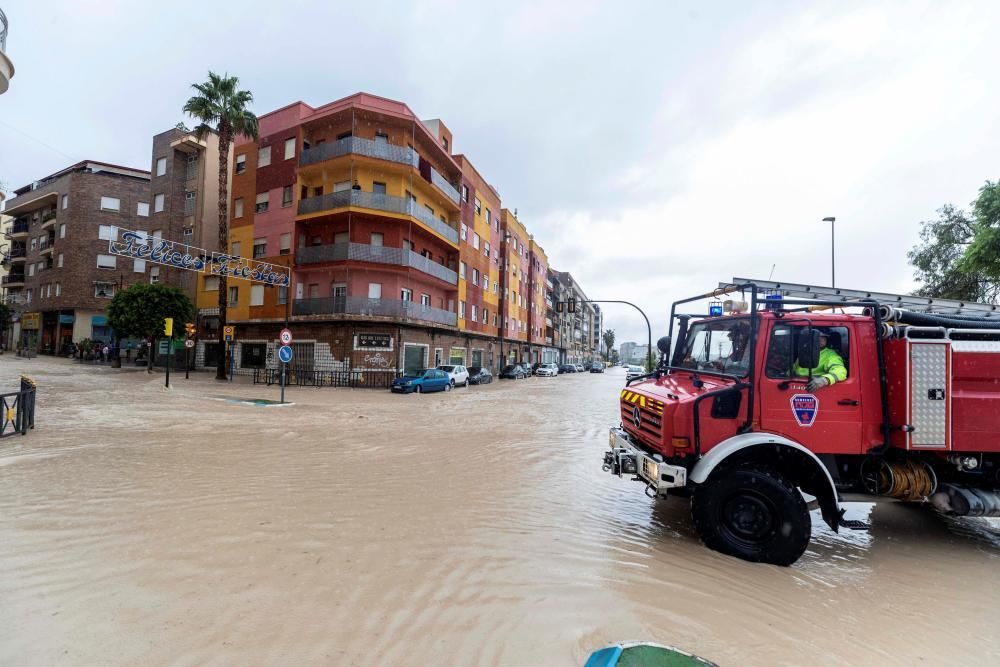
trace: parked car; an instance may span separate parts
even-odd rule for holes
[[[504,367],[498,376],[502,379],[522,379],[526,377],[525,369],[520,364],[511,364]]]
[[[626,369],[626,379],[627,381],[645,374],[646,372],[644,368],[640,366],[634,365],[629,365]]]
[[[585,372],[585,367],[581,364],[575,364],[576,372]]]
[[[405,373],[402,377],[394,379],[390,388],[392,392],[401,393],[409,393],[414,392],[418,393],[438,391],[450,391],[452,387],[449,375],[442,370],[434,369],[420,369],[413,372]]]
[[[532,374],[536,374],[539,367],[543,365],[543,364],[539,362],[535,362],[537,363],[532,364],[530,368]]]
[[[452,386],[468,386],[469,382],[469,373],[466,367],[461,365],[438,365],[438,369],[446,372],[449,376]]]
[[[557,365],[553,363],[545,363],[539,364],[535,372],[535,376],[546,377],[554,377],[559,374],[559,369]]]
[[[491,372],[488,368],[480,367],[469,367],[468,372],[469,376],[468,380],[469,384],[475,385],[484,384],[488,384],[492,382],[493,376]]]
[[[605,367],[603,362],[598,361],[592,363],[590,369],[590,373],[605,373]]]
[[[564,364],[559,366],[560,373],[577,373],[575,365],[569,364]]]

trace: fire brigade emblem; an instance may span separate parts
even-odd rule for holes
[[[819,402],[817,397],[811,394],[794,394],[790,400],[791,406],[794,417],[799,426],[806,427],[812,426],[815,421],[819,408]]]

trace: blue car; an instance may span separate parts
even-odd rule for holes
[[[436,369],[420,369],[414,372],[406,372],[403,377],[395,379],[390,388],[392,392],[403,393],[409,393],[414,392],[418,393],[438,391],[450,391],[452,387],[448,372]]]

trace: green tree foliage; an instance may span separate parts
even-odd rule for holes
[[[602,334],[603,341],[606,352],[606,357],[610,362],[615,340],[615,331],[612,329],[607,329]]]
[[[938,210],[938,219],[921,222],[920,243],[909,251],[908,258],[915,271],[914,277],[922,284],[917,294],[924,296],[993,303],[1000,297],[1000,182],[994,183],[986,182],[973,204],[971,218],[966,212],[951,205],[946,205]]]
[[[191,301],[184,292],[177,288],[162,284],[137,283],[117,293],[107,307],[107,321],[118,337],[154,338],[164,336],[164,318],[173,317],[176,336],[178,328],[182,331],[184,323],[192,320],[195,311]]]
[[[224,252],[228,247],[228,170],[229,150],[233,140],[240,135],[257,140],[259,135],[257,118],[248,108],[253,101],[253,93],[239,89],[239,80],[236,76],[220,75],[210,71],[206,82],[193,84],[196,94],[185,103],[183,110],[200,122],[195,131],[200,137],[210,132],[217,132],[219,139],[218,216],[219,224],[219,246]],[[228,293],[226,276],[222,274],[219,278],[218,297],[219,319],[219,343],[223,343],[223,327],[227,322]],[[216,379],[227,380],[225,355],[219,355]]]

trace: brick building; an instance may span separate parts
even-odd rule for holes
[[[8,247],[5,259],[9,273],[3,278],[6,301],[14,307],[19,324],[18,346],[41,352],[54,354],[63,351],[68,343],[86,338],[108,341],[113,337],[103,312],[118,289],[136,282],[168,280],[177,280],[174,270],[137,260],[128,260],[108,254],[108,244],[119,228],[141,230],[166,236],[175,230],[160,226],[156,216],[149,208],[149,172],[95,161],[82,161],[14,191],[14,197],[7,201],[4,213],[14,219],[3,230]]]

